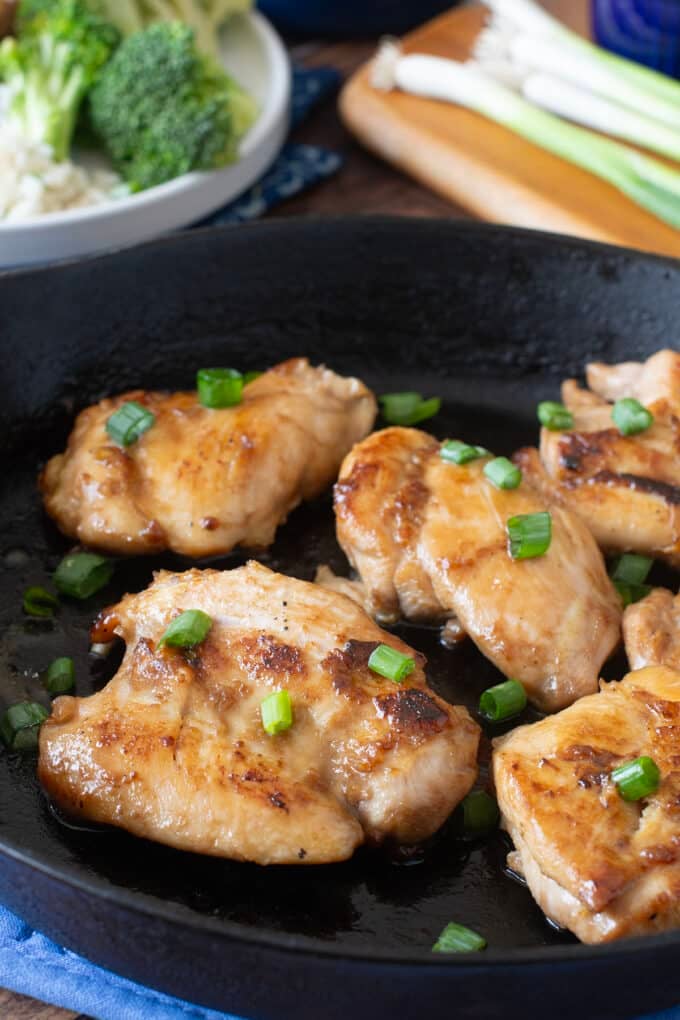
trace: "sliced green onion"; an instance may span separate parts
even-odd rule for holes
[[[112,561],[97,554],[85,552],[75,552],[69,554],[62,560],[54,574],[54,582],[59,591],[74,598],[85,599],[90,597],[108,583],[114,571],[114,565]]]
[[[660,770],[652,758],[647,756],[642,756],[632,761],[624,764],[611,771],[611,776],[622,798],[627,801],[636,801],[655,793],[660,783]]]
[[[231,407],[241,403],[243,388],[245,383],[243,375],[235,369],[226,368],[199,369],[196,379],[199,402],[207,408],[216,409]]]
[[[400,426],[412,426],[437,414],[441,406],[441,399],[437,397],[424,399],[420,393],[414,392],[403,392],[399,393],[386,394],[379,397],[383,418],[390,424]]]
[[[612,567],[610,576],[613,580],[635,585],[642,585],[646,580],[654,562],[653,558],[631,553],[625,553],[616,560]]]
[[[473,460],[488,456],[489,451],[480,446],[469,445],[459,440],[448,440],[441,445],[440,452],[440,457],[445,461],[454,463],[458,465],[463,465]]]
[[[638,401],[633,398],[622,398],[615,403],[612,409],[611,416],[614,423],[622,435],[627,436],[636,435],[648,429],[653,423],[654,419],[652,414]]]
[[[385,644],[380,644],[374,649],[368,660],[368,667],[373,672],[397,683],[401,683],[415,670],[415,660]]]
[[[493,830],[497,827],[500,815],[497,801],[483,790],[474,790],[465,797],[456,810],[456,814],[460,828],[465,835],[475,839]]]
[[[574,423],[573,415],[562,403],[551,401],[544,401],[538,404],[537,411],[537,416],[541,424],[551,431],[558,431],[572,428]]]
[[[155,422],[155,415],[139,403],[132,401],[123,404],[106,422],[106,431],[116,443],[124,447],[134,444]]]
[[[487,719],[494,722],[501,722],[520,714],[527,705],[527,696],[522,684],[518,680],[510,679],[484,691],[480,697],[479,708],[480,713]]]
[[[187,610],[172,620],[166,629],[158,644],[158,648],[168,645],[174,647],[192,647],[201,643],[206,637],[212,626],[212,620],[210,616],[201,610]]]
[[[288,690],[280,690],[269,695],[261,702],[260,709],[263,728],[270,735],[275,735],[289,729],[293,723],[293,713],[291,699]]]
[[[520,485],[522,478],[521,470],[506,457],[497,457],[487,463],[484,467],[484,476],[497,488],[503,490],[511,490],[515,489]]]
[[[252,370],[247,372],[243,374],[243,386],[247,385],[263,375],[263,372],[259,371]]]
[[[462,925],[451,922],[444,929],[432,948],[432,952],[449,953],[459,953],[479,951],[485,948],[487,943],[483,937],[474,931]]]
[[[26,613],[31,616],[43,618],[52,617],[59,605],[59,599],[43,587],[39,586],[32,586],[25,591],[23,599],[23,608]]]
[[[45,687],[50,694],[63,694],[68,692],[74,687],[75,679],[75,667],[74,660],[69,657],[60,657],[53,661],[48,668],[45,679]]]
[[[15,750],[22,750],[34,748],[37,746],[40,727],[49,714],[42,705],[32,702],[20,702],[8,708],[0,720],[0,737],[7,746]]]
[[[652,591],[652,586],[645,584],[637,584],[614,580],[613,583],[623,602],[624,608],[645,598]]]
[[[509,551],[512,559],[521,560],[540,557],[546,553],[550,546],[552,535],[552,519],[549,511],[515,516],[507,520],[507,531],[509,542]]]

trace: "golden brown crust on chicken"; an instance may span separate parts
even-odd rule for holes
[[[46,509],[64,533],[94,548],[121,554],[157,553],[167,548],[194,558],[222,554],[239,545],[257,549],[271,545],[277,527],[297,504],[320,495],[335,480],[340,463],[351,446],[371,430],[377,407],[374,396],[358,379],[344,378],[322,367],[314,368],[301,357],[276,366],[246,386],[240,406],[216,410],[203,408],[194,392],[168,394],[142,391],[126,393],[87,408],[78,416],[65,453],[50,459],[40,479]],[[127,400],[145,405],[156,417],[155,423],[136,443],[124,449],[116,445],[104,431],[107,419]]]
[[[48,794],[67,813],[123,827],[134,834],[193,851],[262,863],[320,863],[347,859],[364,840],[415,843],[434,833],[475,781],[479,730],[464,708],[448,705],[426,686],[424,657],[381,629],[350,599],[315,585],[285,577],[252,562],[245,567],[226,572],[192,570],[182,574],[160,573],[146,592],[128,596],[101,617],[94,629],[96,641],[120,634],[128,649],[118,673],[102,691],[88,698],[59,697],[41,731],[39,777]],[[157,644],[171,618],[189,608],[205,610],[214,622],[206,640],[190,653]],[[368,671],[370,651],[383,642],[416,659],[416,669],[401,686]],[[260,701],[277,688],[290,691],[295,719],[291,729],[274,737],[265,734],[260,717]]]
[[[680,923],[680,673],[658,666],[631,673],[621,682],[604,685],[601,693],[589,696],[550,719],[518,728],[495,742],[493,773],[504,824],[516,845],[511,864],[521,869],[537,902],[551,919],[573,931],[583,942],[598,943],[629,935],[652,933],[675,927]],[[639,802],[625,802],[611,778],[611,772],[619,765],[646,754],[654,759],[663,777],[657,792]]]
[[[574,427],[567,431],[541,430],[540,453],[531,447],[518,451],[514,458],[532,484],[547,498],[580,513],[603,550],[614,552],[633,551],[658,557],[680,567],[680,354],[663,350],[643,364],[634,363],[606,366],[598,363],[588,366],[587,375],[592,391],[581,389],[573,379],[565,382],[562,389],[563,401],[574,415]],[[607,401],[631,396],[646,405],[655,418],[651,427],[638,435],[622,436],[611,420],[612,404]]]
[[[658,588],[651,591],[649,595],[640,601],[631,605],[625,610],[623,620],[623,631],[626,652],[631,669],[640,669],[646,666],[664,665],[680,671],[680,595],[674,596],[668,589]]]
[[[561,509],[553,510],[553,541],[545,557],[517,562],[508,554],[506,523],[511,516],[545,510],[545,502],[525,483],[513,491],[498,491],[483,476],[484,458],[463,466],[447,463],[439,456],[439,442],[416,429],[391,428],[372,435],[354,448],[343,464],[335,493],[338,540],[363,581],[371,613],[379,619],[443,620],[456,614],[461,627],[504,674],[521,680],[532,700],[546,710],[555,710],[596,689],[599,668],[618,643],[622,604],[605,572],[601,553],[579,517]]]

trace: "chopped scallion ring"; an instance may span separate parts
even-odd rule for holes
[[[489,451],[480,446],[469,445],[459,440],[448,440],[441,445],[440,452],[440,457],[445,461],[454,463],[458,465],[463,465],[469,462],[489,455]]]
[[[635,584],[617,580],[613,580],[614,586],[622,599],[624,608],[645,598],[652,591],[652,586],[645,584]]]
[[[441,399],[436,396],[425,400],[419,392],[401,392],[400,393],[386,394],[379,397],[383,417],[390,425],[405,426],[411,426],[435,416],[439,412],[441,405]]]
[[[132,401],[123,404],[106,422],[106,431],[116,443],[124,447],[134,444],[155,422],[155,415],[145,407],[136,402]]]
[[[654,562],[653,558],[631,553],[625,553],[618,558],[612,566],[610,575],[612,580],[634,585],[642,585],[646,580]]]
[[[0,720],[0,737],[7,746],[15,750],[25,750],[37,747],[40,727],[49,714],[42,705],[32,702],[21,702],[9,707]]]
[[[59,591],[74,598],[87,599],[107,584],[113,574],[114,566],[112,561],[97,554],[85,552],[75,552],[69,554],[61,561],[54,575],[54,582]]]
[[[262,701],[260,707],[262,723],[265,732],[272,736],[285,731],[293,725],[293,713],[290,695],[287,690],[280,690],[269,695]]]
[[[480,935],[472,930],[462,925],[451,922],[444,929],[432,948],[432,952],[449,953],[455,953],[479,951],[485,948],[487,944],[486,940]]]
[[[198,370],[196,379],[199,402],[205,407],[212,409],[226,408],[240,404],[242,399],[243,388],[245,383],[244,377],[239,371],[229,368],[210,368]]]
[[[69,657],[60,657],[53,661],[48,668],[45,678],[45,687],[50,694],[63,694],[68,692],[74,687],[75,679],[75,667],[74,660]]]
[[[651,757],[642,756],[614,769],[611,774],[611,778],[617,786],[619,793],[625,801],[636,801],[651,795],[658,789],[661,778],[659,768]]]
[[[45,618],[52,617],[59,605],[59,599],[43,587],[39,586],[32,586],[25,591],[23,599],[23,609],[29,615],[34,617]]]
[[[456,820],[464,835],[475,839],[493,830],[497,827],[500,815],[498,805],[495,799],[482,790],[474,790],[465,797],[456,810]]]
[[[192,647],[201,643],[206,637],[212,626],[212,620],[210,616],[201,610],[187,610],[172,620],[166,629],[158,644],[158,648],[168,645],[174,647]]]
[[[398,683],[402,683],[415,669],[415,660],[408,656],[385,644],[380,644],[374,649],[368,660],[368,668],[379,675]]]
[[[621,434],[625,436],[630,436],[638,434],[648,429],[653,423],[654,419],[652,414],[638,401],[632,398],[623,398],[615,402],[611,414],[612,419]]]
[[[481,714],[487,719],[494,722],[501,722],[520,714],[527,705],[527,696],[522,684],[518,680],[510,679],[484,691],[480,697],[479,708]]]
[[[549,511],[515,516],[507,520],[507,531],[509,542],[509,552],[512,559],[520,560],[540,557],[546,553],[550,547],[552,535],[552,519]]]
[[[537,417],[542,425],[551,431],[560,431],[572,428],[574,423],[573,414],[561,403],[553,401],[544,401],[538,404],[537,411]]]
[[[263,375],[262,371],[251,370],[243,374],[243,386],[247,385],[252,382],[256,379]]]
[[[510,490],[515,489],[520,485],[522,478],[521,470],[506,457],[497,457],[487,463],[483,469],[485,477],[497,488],[503,490]]]

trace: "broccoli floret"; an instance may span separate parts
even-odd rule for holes
[[[117,170],[135,191],[158,185],[190,171],[214,169],[226,165],[236,157],[239,141],[256,116],[255,103],[220,66],[197,51],[193,30],[178,22],[157,24],[124,40],[100,76],[90,95],[90,115],[94,131],[106,147]]]
[[[85,0],[23,0],[18,11],[18,37],[5,39],[0,46],[0,76],[8,90],[5,118],[17,132],[33,141],[50,145],[57,160],[65,160],[68,155],[78,113],[83,99],[120,40],[119,30],[92,12]]]
[[[196,44],[201,51],[217,60],[219,56],[219,30],[223,23],[233,14],[251,9],[253,0],[92,0],[100,5],[101,11],[127,35],[158,22],[179,21],[194,29]]]

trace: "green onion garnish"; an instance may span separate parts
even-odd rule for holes
[[[75,667],[73,659],[69,657],[60,657],[53,661],[48,668],[45,678],[45,687],[50,694],[62,694],[66,693],[74,687],[75,679]]]
[[[510,490],[515,489],[520,485],[522,478],[521,470],[516,466],[506,457],[497,457],[487,463],[484,467],[484,476],[497,488],[503,490]]]
[[[549,430],[554,431],[558,431],[572,428],[574,423],[573,414],[561,403],[553,401],[544,401],[538,404],[537,411],[537,416],[541,424]]]
[[[383,417],[389,424],[401,426],[412,426],[437,414],[441,406],[441,399],[437,397],[424,400],[420,393],[412,392],[403,392],[399,393],[380,395],[379,400]]]
[[[373,672],[397,683],[402,683],[413,671],[415,667],[415,660],[384,644],[380,644],[374,649],[368,660],[368,667]]]
[[[69,554],[62,560],[54,574],[54,582],[59,591],[74,598],[87,599],[108,583],[113,573],[114,565],[112,561],[97,554],[85,552],[75,552]]]
[[[479,706],[480,713],[487,719],[494,722],[504,721],[517,715],[523,711],[527,703],[527,696],[522,684],[513,678],[484,691],[480,697]]]
[[[25,591],[23,599],[23,608],[26,613],[31,616],[43,618],[52,617],[59,604],[58,598],[43,587],[39,586],[32,586]]]
[[[629,436],[638,434],[648,429],[653,423],[654,419],[652,414],[638,401],[632,398],[622,398],[615,403],[612,409],[611,416],[614,423],[622,435]]]
[[[654,562],[653,558],[631,553],[625,553],[618,558],[612,566],[610,574],[612,580],[634,585],[641,585],[645,582]]]
[[[262,371],[253,370],[243,373],[243,386],[247,385],[252,382],[256,379],[263,375]]]
[[[20,702],[8,708],[0,720],[0,737],[7,746],[15,750],[22,750],[34,748],[37,746],[40,727],[49,714],[42,705],[32,702]]]
[[[211,368],[198,370],[196,379],[199,402],[205,407],[213,409],[227,408],[241,403],[244,384],[244,377],[239,371],[229,368]]]
[[[651,757],[643,756],[624,764],[611,771],[611,778],[617,786],[619,793],[625,801],[637,801],[652,794],[657,790],[660,783],[660,773],[658,767]]]
[[[106,431],[116,443],[124,447],[134,444],[155,422],[155,415],[145,407],[136,402],[132,401],[123,404],[106,422]]]
[[[509,553],[513,559],[520,560],[539,557],[545,554],[550,547],[552,534],[552,521],[550,512],[540,512],[536,513],[515,516],[507,520],[507,531],[509,542]]]
[[[614,580],[613,583],[623,602],[624,608],[645,598],[652,591],[652,586],[645,584],[633,584],[621,581]]]
[[[481,935],[466,927],[451,921],[444,929],[432,948],[432,952],[449,953],[456,953],[478,951],[484,949],[488,943]]]
[[[440,449],[440,457],[446,461],[461,465],[488,455],[489,451],[480,446],[469,445],[459,440],[450,440],[443,443]]]
[[[187,610],[172,620],[166,629],[158,644],[159,648],[166,645],[174,647],[192,647],[201,643],[206,637],[212,626],[212,620],[210,616],[201,610]]]
[[[293,723],[293,712],[290,696],[288,690],[280,690],[269,695],[261,702],[260,709],[263,728],[270,735],[275,735],[289,729]]]
[[[495,799],[482,790],[474,790],[465,797],[456,810],[456,814],[463,832],[467,836],[474,838],[481,836],[493,830],[497,827],[500,815],[498,805]]]

